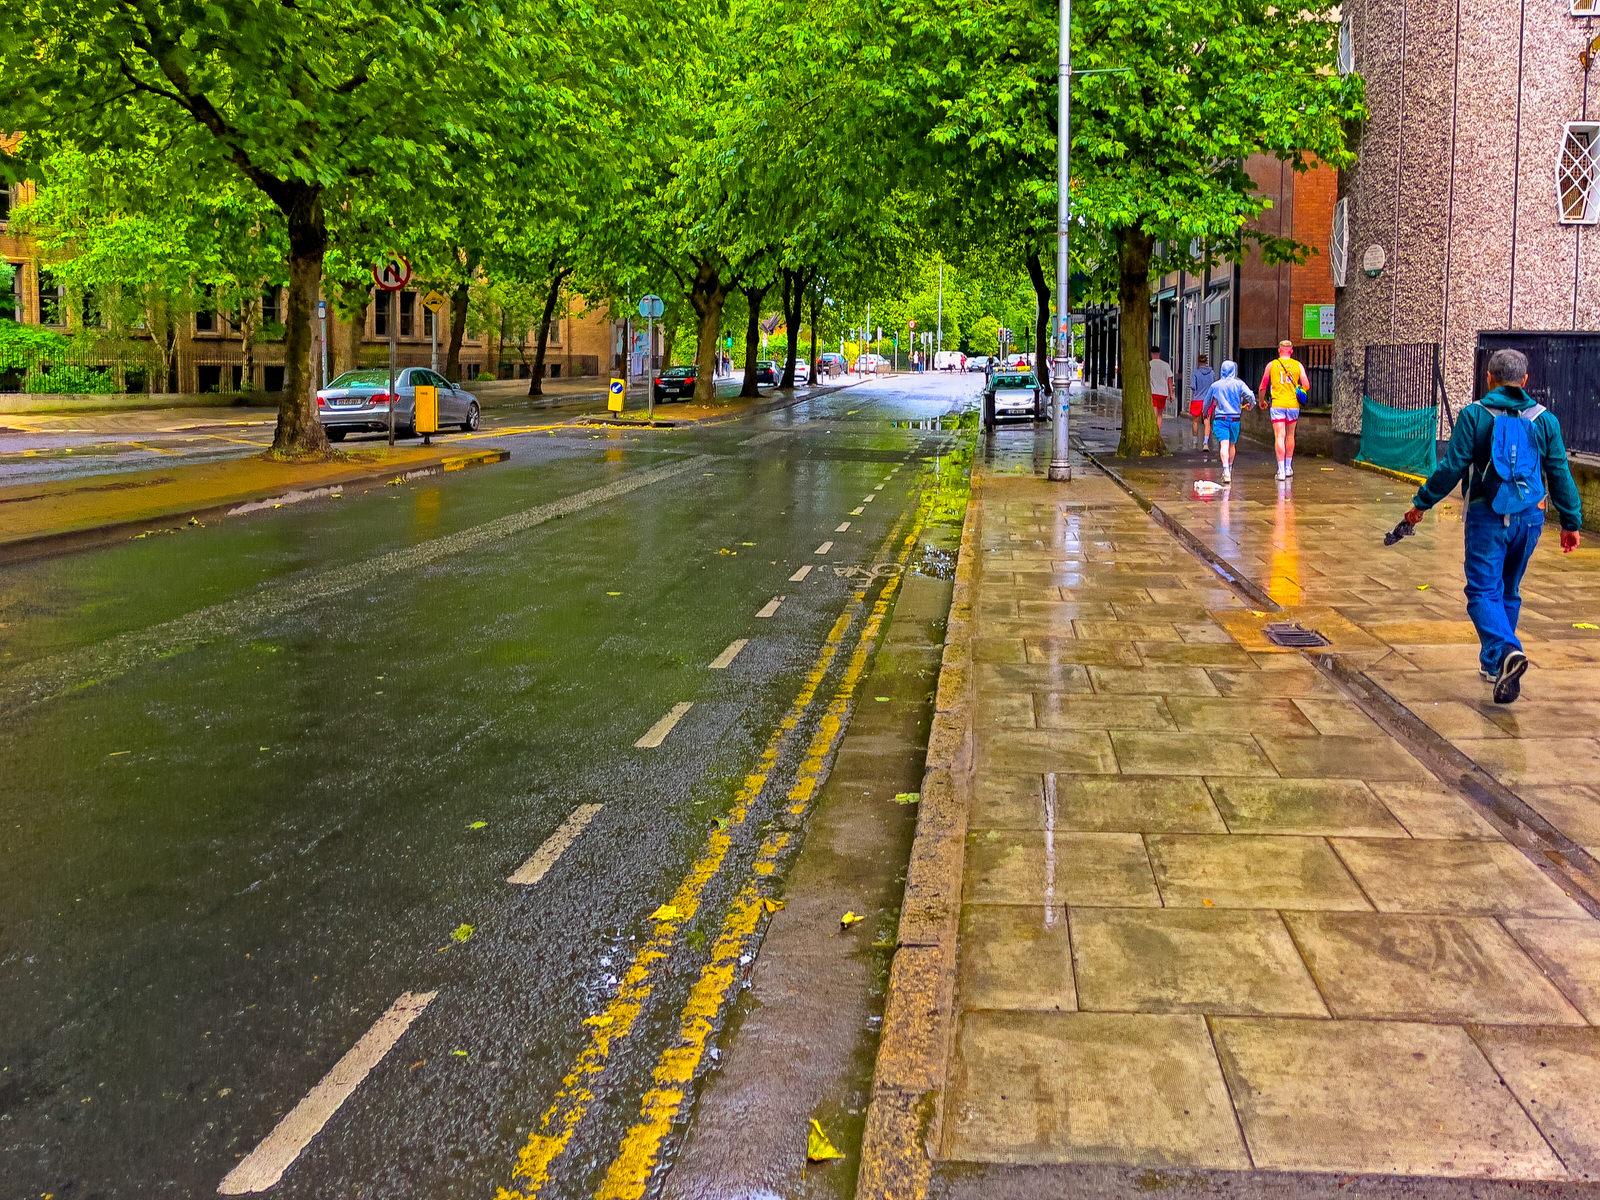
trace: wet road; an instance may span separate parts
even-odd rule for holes
[[[644,1112],[666,1133],[688,1112],[684,1088],[662,1088],[663,1065],[710,995],[737,983],[766,892],[790,861],[903,557],[914,552],[928,459],[948,449],[949,434],[914,426],[971,399],[971,376],[876,380],[733,424],[703,430],[551,431],[507,437],[507,465],[331,499],[166,538],[9,568],[0,577],[0,1178],[5,1196],[192,1196],[263,1189],[284,1197],[636,1194],[652,1181],[616,1184],[619,1145]]]

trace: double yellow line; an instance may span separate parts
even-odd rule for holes
[[[657,922],[652,937],[634,956],[614,998],[601,1013],[588,1019],[590,1039],[563,1079],[560,1090],[521,1151],[512,1176],[516,1189],[499,1188],[496,1200],[534,1200],[549,1180],[552,1169],[594,1101],[592,1086],[607,1067],[612,1046],[628,1035],[652,990],[654,977],[675,945],[679,930],[693,918],[706,888],[721,867],[732,845],[731,831],[743,824],[776,766],[783,743],[804,718],[869,592],[857,591],[831,629],[794,702],[765,747],[755,770],[747,776],[722,828],[716,829],[669,903],[679,916]],[[758,927],[777,862],[792,835],[780,829],[764,839],[747,880],[724,918],[717,940],[682,1009],[677,1037],[659,1056],[637,1120],[628,1131],[596,1195],[599,1200],[630,1200],[641,1196],[721,1012],[738,977],[739,960]],[[867,617],[838,687],[812,737],[786,800],[789,813],[802,817],[817,794],[827,758],[842,733],[846,715],[901,579],[897,573],[889,578]],[[923,497],[894,560],[903,567],[923,526],[928,500]],[[885,553],[905,529],[908,517],[903,513],[879,550]]]

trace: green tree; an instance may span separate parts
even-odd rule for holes
[[[315,412],[310,364],[312,319],[328,240],[328,212],[372,196],[400,196],[456,171],[451,152],[464,143],[522,147],[535,137],[549,111],[587,100],[569,88],[540,88],[542,65],[589,60],[562,43],[548,10],[532,4],[466,0],[327,0],[311,5],[255,5],[233,0],[198,7],[175,0],[14,0],[0,11],[0,42],[22,51],[9,56],[0,126],[24,134],[23,154],[29,153],[29,135],[52,133],[83,145],[126,146],[158,135],[165,144],[163,170],[198,180],[220,180],[235,172],[258,188],[282,219],[288,250],[286,386],[273,448],[282,455],[322,451],[328,446]]]

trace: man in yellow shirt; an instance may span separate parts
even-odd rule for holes
[[[1278,346],[1279,357],[1269,363],[1263,375],[1259,392],[1264,404],[1270,404],[1270,415],[1273,431],[1277,464],[1276,479],[1281,480],[1292,477],[1295,442],[1295,428],[1302,402],[1309,393],[1309,379],[1303,365],[1293,357],[1294,347],[1292,341],[1284,340]]]

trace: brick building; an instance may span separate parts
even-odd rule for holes
[[[1303,173],[1269,155],[1255,155],[1245,162],[1248,173],[1272,204],[1254,223],[1265,232],[1291,238],[1313,249],[1306,263],[1266,265],[1255,250],[1241,260],[1167,274],[1152,282],[1152,341],[1182,377],[1184,389],[1199,353],[1207,352],[1214,367],[1230,357],[1241,363],[1241,374],[1254,385],[1281,339],[1290,338],[1313,374],[1312,406],[1330,403],[1335,299],[1328,254],[1338,183],[1337,172],[1317,162]],[[1090,309],[1086,332],[1088,373],[1101,386],[1118,386],[1116,308]]]
[[[1571,338],[1574,331],[1600,331],[1600,65],[1595,62],[1600,0],[1361,0],[1348,6],[1341,32],[1341,69],[1361,73],[1371,116],[1359,133],[1358,160],[1343,181],[1339,223],[1349,234],[1334,265],[1340,287],[1334,427],[1349,435],[1360,432],[1365,393],[1403,408],[1442,395],[1454,409],[1476,396],[1474,358],[1479,335],[1493,331],[1544,332]]]
[[[113,376],[130,391],[195,393],[281,390],[284,375],[282,338],[257,337],[248,348],[242,330],[228,315],[201,308],[180,318],[174,341],[173,377],[167,388],[151,378],[142,354],[122,355]],[[398,313],[398,359],[401,365],[426,365],[431,361],[434,315],[420,302],[426,288],[404,291],[393,301],[388,293],[377,293],[354,323],[341,320],[330,310],[327,333],[330,376],[353,365],[387,363],[390,312]],[[10,229],[9,212],[32,197],[30,183],[0,189],[0,260],[13,268],[9,291],[0,292],[0,318],[68,333],[80,332],[82,317],[39,252],[33,238]],[[610,366],[617,327],[604,309],[590,308],[574,296],[566,313],[552,324],[545,363],[547,377],[594,375]],[[460,355],[462,377],[468,381],[488,372],[502,378],[529,376],[533,345],[523,347],[485,332],[468,330]],[[261,317],[268,324],[281,324],[286,298],[283,288],[263,294]],[[439,314],[438,361],[444,364],[449,338],[449,309]],[[0,372],[0,390],[16,391],[22,387],[22,371]]]

